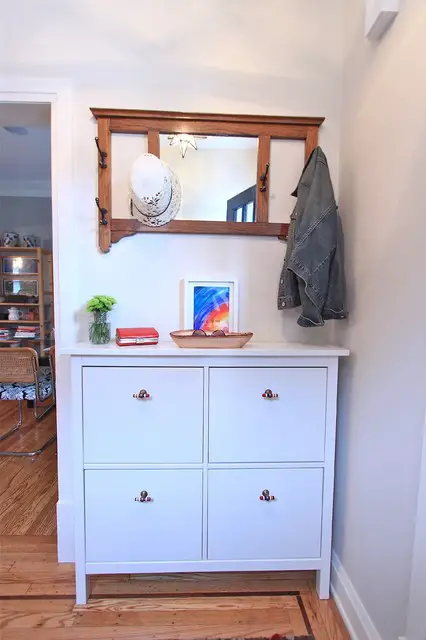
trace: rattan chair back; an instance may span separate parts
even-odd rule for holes
[[[37,353],[34,349],[26,347],[18,347],[16,348],[0,348],[0,383],[33,383],[36,381],[39,367]]]

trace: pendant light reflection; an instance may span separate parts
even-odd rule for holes
[[[19,274],[23,267],[23,258],[21,257],[16,257],[12,259],[12,273],[15,274]]]
[[[179,145],[180,149],[181,156],[183,159],[189,146],[195,150],[198,150],[195,136],[188,134],[172,134],[168,136],[170,146],[174,146]]]

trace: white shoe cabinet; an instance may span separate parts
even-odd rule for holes
[[[319,597],[329,598],[338,360],[349,353],[344,348],[254,344],[240,350],[185,350],[166,344],[150,347],[80,346],[61,353],[71,359],[75,486],[75,549],[77,604],[85,604],[88,596],[88,577],[92,574],[227,571],[316,570]]]

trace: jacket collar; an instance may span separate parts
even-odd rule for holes
[[[311,153],[307,161],[306,162],[297,186],[295,190],[290,194],[293,196],[298,198],[298,190],[300,185],[303,184],[303,186],[309,189],[312,184],[315,173],[316,167],[318,160],[324,161],[326,165],[328,165],[326,157],[321,147],[317,146]]]

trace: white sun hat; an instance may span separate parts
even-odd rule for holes
[[[180,210],[182,202],[182,189],[178,178],[169,165],[168,165],[153,154],[146,153],[139,156],[132,165],[130,181],[130,213],[144,224],[155,227],[164,225],[176,217]]]

